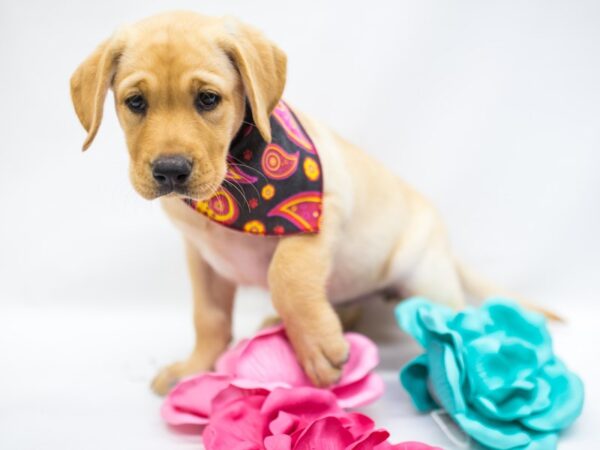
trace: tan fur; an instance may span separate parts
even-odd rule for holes
[[[383,289],[409,295],[422,295],[455,308],[465,306],[465,292],[440,218],[427,201],[380,164],[307,115],[297,113],[319,150],[325,179],[323,224],[321,234],[279,238],[253,236],[233,231],[212,222],[171,195],[161,199],[166,212],[185,237],[195,305],[196,346],[190,358],[163,369],[152,384],[155,391],[163,395],[178,378],[210,368],[231,339],[231,315],[235,286],[246,284],[270,289],[274,306],[281,317],[301,363],[311,380],[320,386],[336,382],[349,351],[333,306]],[[123,29],[100,46],[76,71],[72,79],[72,96],[77,114],[88,133],[84,149],[92,142],[101,121],[103,98],[112,83],[120,122],[124,130],[131,159],[131,179],[138,192],[147,199],[158,196],[149,165],[158,155],[183,154],[194,162],[187,196],[199,199],[206,198],[224,179],[228,146],[241,124],[244,113],[244,101],[247,97],[256,123],[265,139],[271,137],[268,119],[285,86],[286,58],[282,51],[254,29],[229,18],[210,18],[193,13],[179,12],[153,17]],[[224,98],[216,110],[200,114],[192,107],[195,93],[207,85]],[[129,112],[124,103],[126,97],[139,91],[149,99],[149,112],[142,118]]]

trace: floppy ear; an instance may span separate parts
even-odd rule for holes
[[[90,146],[98,130],[102,119],[105,98],[115,72],[118,60],[124,48],[124,40],[116,38],[112,38],[103,42],[76,70],[70,79],[71,95],[72,101],[79,120],[88,133],[83,145],[84,152]]]
[[[246,95],[250,105],[254,121],[261,135],[266,142],[271,142],[271,130],[269,120],[270,115],[281,98],[285,85],[286,78],[287,60],[285,53],[269,40],[259,31],[234,19],[227,18],[225,24],[228,33],[223,40],[222,45],[235,65],[241,76]]]

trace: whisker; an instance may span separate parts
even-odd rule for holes
[[[231,182],[230,180],[224,179],[224,182],[229,183],[227,184],[231,186],[234,188],[238,191],[245,202],[247,206],[248,210],[249,213],[251,210],[249,203],[242,189],[237,185]]]
[[[209,184],[210,192],[208,196],[207,199],[209,199],[215,195],[217,193],[218,189],[221,185],[216,183]]]
[[[253,184],[249,184],[256,194],[257,198],[257,202],[259,198],[260,200],[260,194],[256,186],[252,183]],[[246,191],[244,190],[242,184],[234,180],[237,185],[241,188],[243,189],[245,194],[246,194]]]
[[[240,167],[243,167],[253,171],[259,175],[263,178],[265,182],[269,182],[268,178],[258,169],[254,167],[250,166],[246,164],[238,158],[232,155],[229,157],[237,162],[231,162],[230,160],[229,164]]]
[[[247,199],[246,193],[243,187],[240,183],[235,180],[227,180],[231,183],[233,183],[238,187],[241,192],[241,193],[245,200],[247,205],[248,205],[249,211],[249,213],[251,209],[249,203]],[[252,184],[251,187],[252,185],[256,191],[256,189]]]
[[[263,174],[260,170],[248,165],[241,163],[233,162],[228,163],[233,166],[241,167],[250,170],[259,175],[266,181],[268,181],[267,177]]]
[[[255,187],[254,183],[246,183],[246,184],[251,186],[251,187],[254,191],[258,197],[260,197],[260,193],[256,186]],[[235,181],[237,185],[239,185],[241,188],[241,183],[235,180],[227,180],[230,181]]]

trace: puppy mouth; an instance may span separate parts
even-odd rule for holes
[[[180,185],[158,186],[156,190],[156,197],[178,197],[198,201],[204,200],[208,198],[217,191],[221,183],[203,183],[194,187],[187,184]]]

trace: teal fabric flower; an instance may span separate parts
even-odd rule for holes
[[[459,313],[421,298],[412,298],[400,304],[395,311],[399,326],[420,343],[426,352],[407,364],[400,373],[400,381],[411,396],[417,410],[424,412],[441,407],[446,410],[466,433],[485,447],[495,449],[550,450],[556,448],[558,433],[572,423],[580,414],[583,406],[584,391],[582,381],[553,354],[552,343],[544,318],[538,314],[527,312],[508,300],[492,299],[479,309],[471,308]]]

